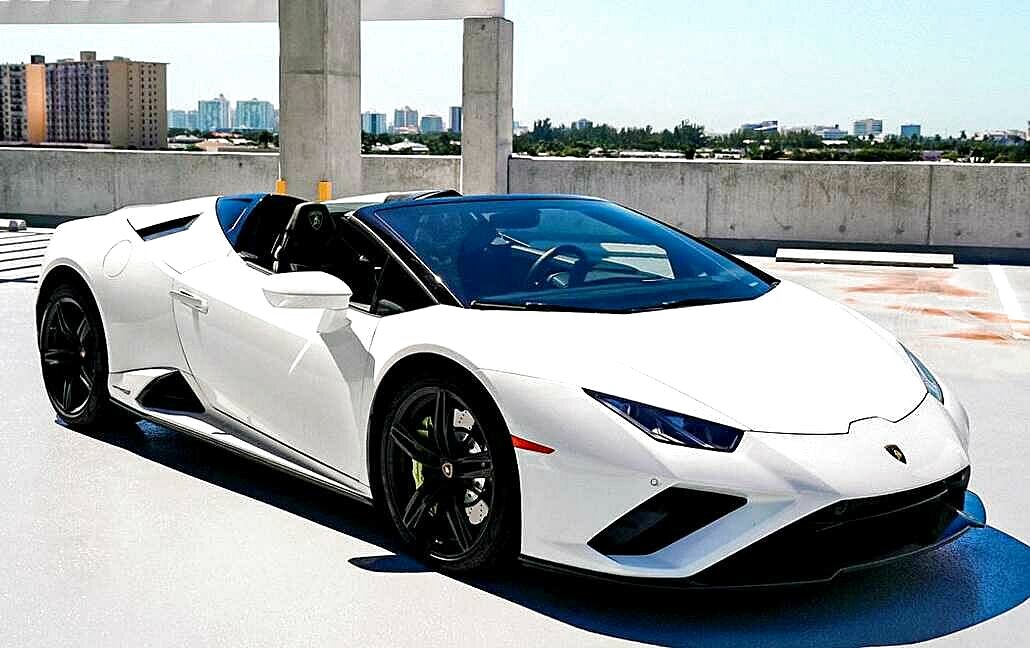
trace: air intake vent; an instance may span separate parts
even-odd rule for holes
[[[645,502],[622,517],[587,543],[594,549],[606,555],[647,555],[655,552],[702,528],[746,504],[746,498],[715,493],[677,488],[671,488]]]
[[[136,400],[144,408],[154,410],[187,413],[204,413],[204,407],[181,374],[177,370],[156,379],[146,386]]]
[[[184,231],[188,229],[199,218],[199,214],[176,219],[137,230],[137,234],[145,241],[148,241]]]

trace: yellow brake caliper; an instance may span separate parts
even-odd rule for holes
[[[422,439],[428,443],[430,440],[432,425],[432,421],[431,417],[425,417],[420,423],[420,427],[416,430],[416,434]],[[413,459],[412,462],[412,473],[416,490],[421,487],[424,482],[423,468],[423,464]]]

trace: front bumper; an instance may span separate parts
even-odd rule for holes
[[[986,526],[986,511],[980,498],[972,491],[964,491],[962,510],[942,511],[949,521],[938,526],[936,533],[909,535],[914,529],[910,526],[898,535],[888,528],[890,517],[883,517],[883,535],[872,537],[870,546],[863,546],[861,536],[850,538],[848,552],[827,552],[820,542],[831,538],[813,535],[798,545],[790,545],[796,534],[803,539],[805,525],[802,521],[784,530],[783,535],[774,534],[744,550],[693,577],[685,578],[645,578],[614,575],[576,568],[526,556],[521,557],[523,563],[534,568],[615,582],[682,589],[735,589],[814,584],[827,582],[844,573],[860,571],[885,565],[939,548],[959,538],[968,530]]]
[[[874,567],[939,547],[956,539],[970,529],[986,526],[986,512],[979,498],[967,490],[970,472],[968,468],[954,476],[931,485],[900,493],[837,503],[799,520],[734,554],[691,578],[692,583],[704,586],[731,587],[825,582],[844,572]]]
[[[976,496],[968,493],[967,425],[930,397],[900,422],[872,419],[855,422],[847,435],[797,435],[748,433],[734,453],[717,453],[657,443],[577,389],[563,384],[493,372],[488,377],[512,433],[557,449],[551,456],[518,451],[522,499],[522,553],[528,562],[620,578],[711,586],[735,586],[824,581],[844,571],[878,564],[938,546],[985,522],[983,508]],[[688,523],[683,537],[670,537],[633,555],[620,555],[614,545],[595,541],[604,531],[660,495],[676,490],[713,494],[744,504],[730,505],[699,526]],[[891,444],[903,448],[908,463],[902,463],[885,450]],[[675,408],[674,395],[667,394],[659,405]]]

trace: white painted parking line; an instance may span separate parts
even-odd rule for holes
[[[1001,266],[991,265],[989,269],[990,274],[995,285],[1004,310],[1011,323],[1022,322],[1026,321],[1022,308],[1004,270]],[[1030,337],[1015,331],[1013,326],[1013,334],[1016,339],[1030,339]]]
[[[28,270],[21,270],[14,272],[0,271],[0,285],[12,283],[36,283],[39,277],[39,267]]]
[[[38,278],[45,252],[52,237],[53,231],[42,229],[32,229],[18,233],[0,232],[0,284],[19,283],[34,283]]]
[[[32,243],[45,243],[50,241],[52,237],[44,236],[31,236],[27,237],[13,237],[0,239],[0,248],[4,248]]]

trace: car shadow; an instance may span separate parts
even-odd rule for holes
[[[402,551],[399,541],[391,536],[387,521],[382,519],[371,506],[239,455],[229,450],[158,425],[147,422],[133,423],[118,421],[98,429],[83,430],[67,428],[59,418],[56,423],[75,433],[103,442],[216,486],[238,493],[392,552]]]
[[[844,646],[909,644],[944,636],[981,623],[1018,606],[1030,597],[1030,546],[992,527],[972,530],[957,541],[937,551],[883,567],[844,575],[825,585],[751,590],[684,590],[625,585],[519,567],[497,575],[457,579],[466,584],[578,628],[609,637],[663,645],[745,646]],[[206,482],[241,494],[384,549],[385,554],[353,558],[349,562],[359,569],[386,574],[431,571],[404,552],[386,523],[367,506],[206,443],[155,425],[143,423],[95,433],[82,433]]]

